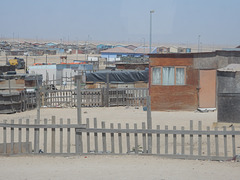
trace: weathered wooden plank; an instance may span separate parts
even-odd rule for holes
[[[103,153],[106,153],[107,152],[106,143],[106,133],[102,133],[102,141],[103,149]],[[102,129],[105,129],[105,122],[102,122]]]
[[[224,135],[224,156],[227,157],[227,135]],[[223,129],[224,132],[226,132],[226,126],[224,126]]]
[[[216,156],[219,156],[219,143],[218,136],[216,133],[215,138],[215,146]],[[218,128],[216,127],[215,126],[215,131],[218,132]]]
[[[138,154],[138,147],[139,149],[138,144],[138,133],[136,133],[134,134],[135,140],[135,154]],[[135,122],[134,127],[135,131],[137,129],[137,125]]]
[[[55,144],[56,146],[55,139],[55,128],[52,128],[51,131],[52,131],[51,142],[51,153],[54,154],[55,154],[55,146],[56,148]],[[52,116],[52,124],[55,124],[56,122],[56,117],[54,116]]]
[[[147,153],[147,151],[146,148],[147,150],[146,145],[146,133],[142,133],[143,147],[143,153]],[[142,129],[145,130],[146,129],[146,125],[143,121],[142,123]]]
[[[80,133],[77,133],[79,138],[78,137],[79,145],[79,153],[82,154],[83,152],[83,145],[82,132],[78,132]],[[75,132],[76,132],[76,131],[75,130]]]
[[[39,151],[39,128],[34,128],[34,153],[38,153]],[[36,126],[39,122],[38,119],[35,119],[35,124]]]
[[[12,126],[11,131],[11,149],[10,153],[13,154],[14,146],[14,129]],[[14,124],[14,120],[11,120],[11,124]]]
[[[60,128],[60,153],[63,153],[63,128]],[[60,125],[63,125],[63,118],[60,118]]]
[[[44,128],[44,150],[43,148],[44,153],[47,153],[47,140],[48,142],[47,134],[47,128]],[[47,125],[47,121],[48,121],[45,117],[44,122],[44,124]]]
[[[90,153],[90,134],[91,133],[87,132],[87,152]],[[89,118],[86,118],[86,128],[88,129],[90,125]]]
[[[175,134],[173,134],[173,154],[177,154],[177,135]],[[176,126],[175,127],[174,125],[173,130],[176,130]]]
[[[77,122],[78,124],[82,124],[82,115],[81,113],[82,109],[81,111],[82,101],[81,86],[81,82],[79,77],[77,80]]]
[[[183,133],[181,136],[181,154],[184,155],[185,153],[185,136]],[[181,130],[184,131],[184,127],[181,127]]]
[[[127,147],[127,153],[129,154],[131,150],[130,149],[130,134],[128,133],[126,133],[126,137]],[[129,125],[127,122],[126,124],[126,128],[128,131],[129,127]]]
[[[190,134],[190,155],[193,155],[193,134]],[[193,120],[190,120],[190,131],[193,131]]]
[[[160,144],[160,133],[157,133],[157,154],[160,154],[160,147],[161,149]],[[157,130],[160,130],[160,125],[157,125]]]
[[[150,130],[152,129],[152,124],[151,109],[151,98],[149,95],[147,98],[147,129]],[[150,153],[151,155],[152,151],[152,133],[148,133],[148,153]]]
[[[98,133],[96,132],[94,133],[95,147],[95,153],[98,153]],[[94,128],[97,129],[97,120],[98,119],[94,118]]]
[[[210,157],[211,155],[211,146],[210,139],[210,135],[207,135],[207,156]],[[208,131],[210,131],[210,127],[208,125],[207,130]]]
[[[29,148],[27,147],[29,143],[29,128],[26,128],[26,147],[25,148],[27,153],[31,153],[29,151]],[[29,125],[29,119],[26,119],[26,125]],[[31,148],[32,150],[32,147]]]
[[[111,153],[113,153],[114,155],[115,151],[115,144],[114,141],[115,143],[114,138],[114,133],[111,133]],[[114,129],[114,125],[112,122],[110,125],[111,130],[112,129]]]
[[[86,129],[86,125],[84,124],[79,125],[77,124],[68,124],[70,125],[65,124],[61,125],[57,124],[45,124],[47,125],[43,124],[45,125],[41,124],[32,125],[22,124],[5,124],[1,123],[0,126],[1,127],[8,127],[12,128],[10,127],[17,128],[50,128],[48,129],[53,128],[73,128],[82,129],[82,128]]]
[[[122,133],[118,133],[119,147],[119,154],[122,154]],[[118,129],[121,129],[121,125],[122,124],[118,123]]]
[[[232,150],[233,158],[236,154],[236,148],[235,139],[235,135],[232,135]],[[234,126],[232,126],[232,132],[236,131],[235,130]]]
[[[95,129],[96,128],[91,128],[86,130],[86,125],[83,125],[82,128],[77,128],[76,132],[93,132],[104,133],[102,132],[109,133],[146,133],[158,134],[158,133],[162,134],[166,134],[170,135],[175,134],[195,135],[209,135],[207,134],[214,135],[240,135],[240,131],[234,131],[236,132],[228,131],[225,132],[221,131],[212,131],[208,132],[207,130],[197,131],[199,130],[187,130],[183,131],[179,130],[173,131],[175,130],[160,130],[150,129],[152,130],[145,129],[147,130],[140,129],[134,130],[136,129],[128,129],[130,130],[122,129],[104,129],[104,130],[99,128]],[[58,128],[60,128],[59,126]]]
[[[168,134],[165,134],[165,154],[168,154]],[[165,126],[165,130],[168,130],[168,126]]]
[[[3,127],[3,153],[6,154],[7,152],[7,132],[6,127]],[[6,122],[6,120],[3,121]]]
[[[202,154],[202,136],[200,133],[198,136],[198,155],[201,156]],[[201,131],[202,129],[202,123],[200,120],[198,123],[198,130]]]
[[[67,152],[69,155],[71,151],[70,150],[70,145],[71,139],[69,138],[71,138],[70,134],[71,130],[70,128],[67,128]],[[70,120],[68,117],[67,122],[67,124],[70,125]]]
[[[18,128],[18,152],[21,153],[22,153],[22,128]],[[19,119],[19,124],[22,124],[22,119]]]

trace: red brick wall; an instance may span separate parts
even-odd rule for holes
[[[159,58],[150,58],[150,68],[156,66],[185,66],[186,68],[186,85],[178,86],[167,86],[155,85],[151,85],[151,79],[149,88],[151,97],[151,106],[152,110],[195,110],[198,106],[198,89],[197,91],[198,86],[199,72],[198,70],[193,69],[193,58],[168,58],[163,57]]]

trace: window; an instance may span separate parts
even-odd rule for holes
[[[161,68],[157,67],[156,68],[152,68],[152,78],[153,76],[152,80],[152,84],[155,85],[161,85]]]
[[[162,77],[163,75],[162,85],[174,85],[175,78],[174,77],[174,67],[163,67],[162,70],[163,68],[163,73]]]
[[[184,85],[185,83],[185,69],[183,68],[176,68],[176,85]]]
[[[153,67],[152,70],[152,84],[155,85],[185,85],[185,74],[186,68],[184,67]]]

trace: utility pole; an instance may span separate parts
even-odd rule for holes
[[[150,42],[149,49],[149,53],[151,53],[151,49],[152,39],[152,15],[154,12],[154,10],[151,10],[150,13]]]

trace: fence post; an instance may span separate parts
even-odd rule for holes
[[[96,132],[95,131],[94,136],[95,149],[95,153],[98,154],[98,133]],[[94,118],[94,129],[97,129],[97,118]]]
[[[75,75],[77,82],[77,116],[78,124],[82,124],[81,105],[82,105],[81,100],[82,102],[81,91],[81,75],[77,75],[76,77]]]
[[[15,153],[14,152],[14,127],[11,127],[11,154]],[[14,120],[11,120],[11,124],[14,124]]]
[[[152,125],[151,110],[151,97],[149,96],[147,96],[147,127],[150,131],[152,129]],[[151,154],[152,152],[152,134],[150,133],[148,133],[148,153]]]
[[[106,107],[107,107],[111,106],[109,104],[109,73],[107,73],[106,78],[107,82],[106,91]]]
[[[236,150],[235,139],[235,135],[232,135],[232,148],[233,158],[236,154]],[[232,128],[232,132],[235,132],[235,129],[233,125]]]
[[[36,91],[37,101],[36,99],[37,107],[37,124],[41,123],[40,122],[40,108],[41,104],[40,95],[40,90],[39,86],[38,79],[34,79],[37,81],[37,87]]]
[[[55,154],[55,128],[52,128],[52,132],[51,135],[52,133],[51,140],[52,140],[51,143],[51,153],[54,154]],[[56,121],[55,122],[56,118],[55,116],[52,116],[52,125],[55,125]]]
[[[39,149],[39,128],[34,128],[34,153],[38,153]],[[35,125],[39,125],[39,122],[36,118],[35,121]]]

